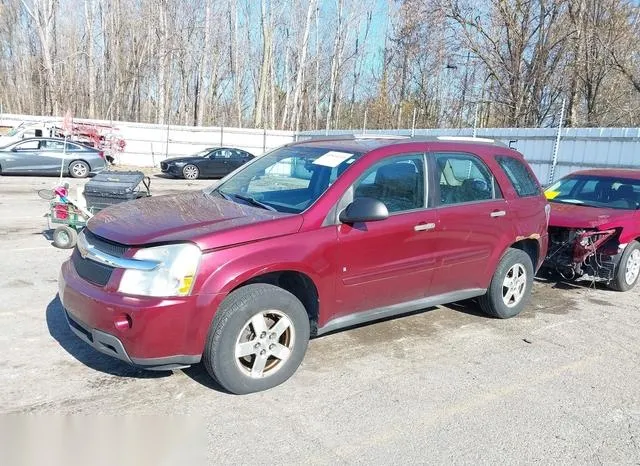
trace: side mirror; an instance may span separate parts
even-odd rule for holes
[[[388,218],[389,214],[388,210],[384,203],[376,199],[366,197],[362,197],[356,199],[343,210],[339,216],[339,220],[343,223],[349,224],[383,220]]]

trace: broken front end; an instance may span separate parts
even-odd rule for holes
[[[594,229],[577,229],[558,227],[549,227],[549,248],[543,267],[558,274],[566,280],[573,280],[585,276],[600,281],[609,282],[615,278],[615,271],[625,245],[619,243],[619,229],[598,230]]]

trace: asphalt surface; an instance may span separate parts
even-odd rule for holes
[[[85,414],[84,422],[97,423],[103,414],[120,416],[100,426],[101,431],[143,437],[154,447],[145,450],[143,442],[128,444],[136,464],[182,464],[185,452],[201,452],[203,462],[221,464],[264,464],[499,463],[640,464],[640,292],[618,293],[584,283],[577,286],[536,281],[531,303],[519,317],[504,321],[483,317],[473,302],[443,307],[322,337],[311,342],[304,362],[292,379],[271,391],[245,396],[231,396],[220,391],[200,367],[165,373],[139,371],[93,350],[75,337],[67,327],[56,294],[59,267],[71,252],[54,248],[45,235],[47,202],[39,198],[36,190],[53,186],[56,178],[0,177],[0,356],[0,413]],[[42,454],[65,450],[55,441],[65,432],[88,435],[82,428],[15,427],[18,417],[1,416],[0,449],[18,464],[34,464],[38,450],[18,450],[22,442],[39,437],[58,447]],[[188,182],[151,177],[153,194],[204,187],[212,181]],[[96,459],[91,442],[73,445]],[[140,431],[125,422],[147,422]]]

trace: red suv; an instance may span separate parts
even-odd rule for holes
[[[100,351],[142,368],[168,370],[202,362],[209,373],[228,391],[239,394],[272,388],[290,377],[302,361],[310,336],[459,300],[477,297],[484,312],[504,319],[519,314],[529,296],[533,278],[546,254],[549,206],[535,177],[519,152],[489,140],[454,138],[342,138],[310,140],[285,146],[253,160],[226,177],[215,187],[198,192],[147,198],[110,207],[91,219],[70,259],[62,265],[58,289],[72,331]]]

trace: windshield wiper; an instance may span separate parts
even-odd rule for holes
[[[550,199],[551,202],[562,203],[576,205],[586,205],[583,201],[576,199]]]
[[[221,196],[225,199],[231,201],[232,201],[232,197],[226,193],[217,189],[214,192],[218,193]]]
[[[235,193],[231,195],[231,196],[249,203],[255,206],[261,207],[261,208],[272,211],[276,212],[278,211],[274,207],[267,204],[261,202],[249,196],[245,196],[240,194],[235,194]]]

